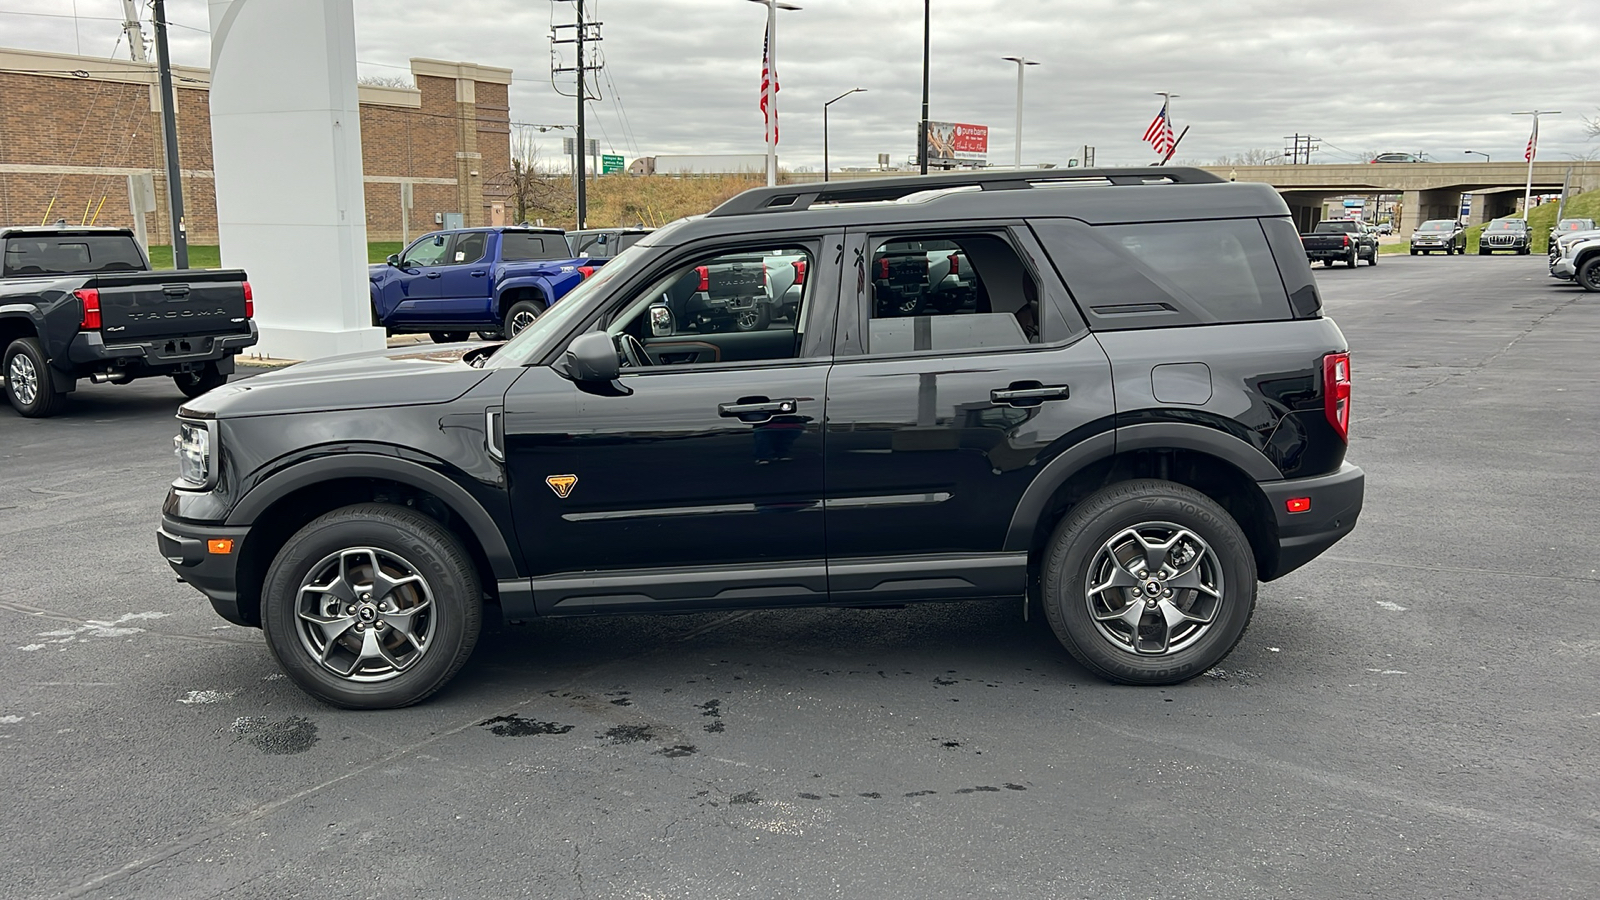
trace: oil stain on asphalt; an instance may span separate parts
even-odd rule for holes
[[[236,718],[232,725],[218,731],[233,734],[236,741],[247,741],[263,753],[270,755],[289,755],[302,753],[308,750],[318,742],[318,728],[315,723],[301,716],[291,716],[278,720],[273,720],[263,716],[247,716]]]
[[[558,734],[565,734],[573,730],[574,726],[557,724],[552,722],[541,722],[514,715],[495,716],[480,723],[479,727],[487,727],[496,735],[510,737],[523,737],[535,735]]]

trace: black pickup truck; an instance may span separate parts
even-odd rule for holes
[[[1312,233],[1299,235],[1308,260],[1321,260],[1324,266],[1330,267],[1337,261],[1344,261],[1348,267],[1354,268],[1360,260],[1366,260],[1369,265],[1377,265],[1378,241],[1375,229],[1359,220],[1329,220],[1317,223]]]
[[[47,227],[0,229],[0,348],[4,348],[0,366],[8,401],[25,417],[54,415],[81,378],[120,384],[142,377],[170,376],[185,395],[193,398],[226,382],[234,367],[234,354],[258,341],[250,288],[242,270],[151,271],[149,260],[129,229]]]

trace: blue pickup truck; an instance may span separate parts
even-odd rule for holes
[[[563,230],[511,226],[432,232],[414,241],[402,253],[389,256],[386,263],[369,267],[373,323],[387,328],[390,334],[426,333],[440,343],[465,340],[475,331],[486,337],[512,337],[593,272],[597,262],[573,257]]]

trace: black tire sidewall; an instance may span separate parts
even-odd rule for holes
[[[1587,291],[1592,292],[1600,291],[1600,256],[1586,261],[1578,269],[1574,280]]]
[[[62,395],[55,390],[53,377],[41,346],[36,338],[27,337],[14,339],[0,353],[0,374],[5,377],[5,394],[7,400],[14,410],[25,417],[40,418],[51,416],[60,406]],[[12,359],[18,355],[26,355],[33,364],[38,382],[38,389],[33,404],[22,404],[16,396],[9,375]]]
[[[1042,596],[1053,631],[1072,656],[1097,675],[1119,683],[1149,685],[1178,683],[1197,676],[1223,660],[1242,637],[1252,616],[1257,592],[1256,567],[1249,543],[1239,526],[1220,506],[1195,490],[1170,482],[1144,480],[1111,485],[1079,503],[1057,528],[1044,558]],[[1158,657],[1139,657],[1115,647],[1098,633],[1087,609],[1083,588],[1089,567],[1102,544],[1123,528],[1160,520],[1191,529],[1210,545],[1221,565],[1225,581],[1223,606],[1214,625],[1198,642],[1178,652]]]
[[[519,300],[510,307],[505,314],[503,332],[508,339],[516,336],[512,327],[512,323],[519,310],[526,310],[533,313],[536,320],[548,308],[541,302],[529,300]]]
[[[207,363],[201,373],[181,373],[171,376],[178,390],[190,399],[196,398],[226,383],[229,378],[219,372],[215,363]]]
[[[262,627],[270,648],[287,675],[309,694],[331,705],[354,709],[383,709],[411,705],[435,693],[454,675],[470,654],[481,628],[482,599],[470,558],[457,541],[429,518],[405,508],[380,504],[362,504],[333,511],[309,523],[285,543],[270,566],[263,584],[261,604]],[[432,594],[434,609],[429,650],[411,669],[393,679],[376,683],[349,682],[323,668],[304,648],[297,633],[297,591],[312,566],[333,552],[358,545],[396,552],[418,568]]]

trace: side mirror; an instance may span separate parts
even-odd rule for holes
[[[664,305],[657,305],[649,308],[649,319],[652,335],[656,337],[667,337],[675,334],[675,325],[671,309]]]
[[[604,332],[589,332],[579,336],[572,341],[562,359],[562,373],[577,383],[611,382],[619,378],[620,362],[616,345],[612,336]]]
[[[391,254],[387,256],[386,261],[387,265],[394,267],[398,267],[400,263],[400,254]]]

